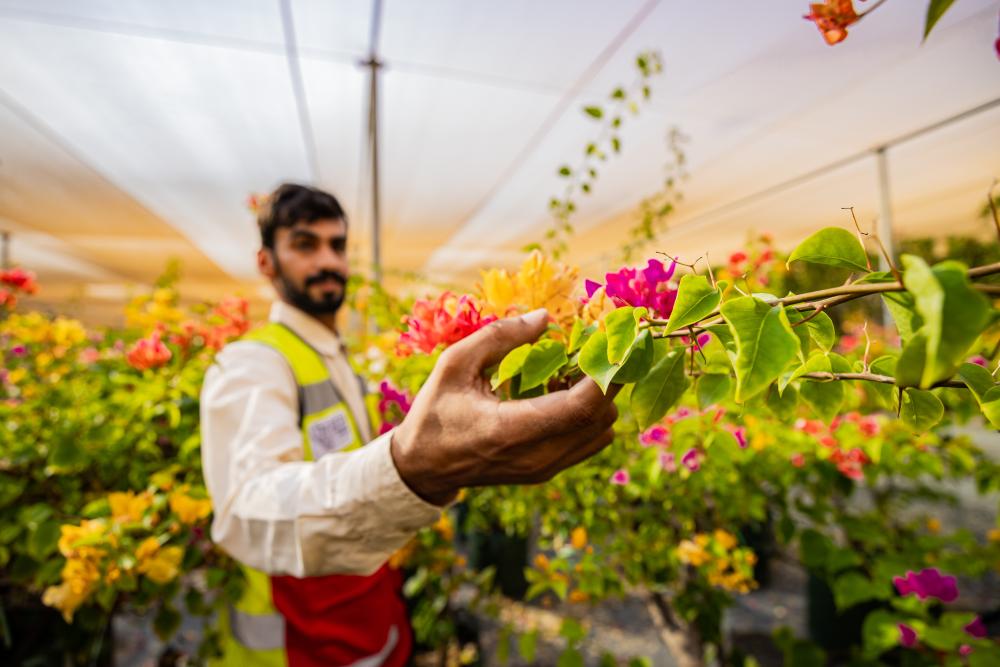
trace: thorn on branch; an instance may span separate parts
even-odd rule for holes
[[[657,254],[662,255],[677,264],[691,269],[693,273],[698,274],[696,266],[704,257],[699,257],[692,263],[685,263],[663,251],[657,251],[656,255]]]
[[[807,323],[816,317],[826,309],[827,303],[821,303],[811,314],[799,321],[792,324],[792,327],[796,327]]]
[[[998,237],[1000,240],[1000,215],[998,215],[998,211],[994,199],[993,192],[997,186],[998,181],[995,177],[988,191],[988,199],[989,207],[991,211]]]
[[[864,250],[864,237],[869,236],[869,234],[863,232],[857,220],[853,206],[849,207],[842,207],[842,210],[849,210],[851,214],[858,236],[858,240]],[[872,270],[871,261],[867,252],[865,252],[866,262],[867,268],[870,273]]]
[[[891,258],[880,237],[876,231],[871,234],[877,241],[882,254],[893,275],[900,284],[904,285],[902,275]]]
[[[706,262],[711,283],[713,288],[717,288],[717,282],[715,278],[714,273],[711,266],[711,260],[710,262],[708,251],[706,250],[704,255]]]
[[[868,321],[866,320],[863,326],[863,330],[866,342],[863,359],[863,369],[865,373],[869,372],[869,357],[871,345],[871,341],[868,330]]]

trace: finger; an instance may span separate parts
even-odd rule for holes
[[[500,403],[497,408],[504,429],[509,433],[516,433],[527,440],[544,440],[574,431],[579,431],[599,422],[602,416],[613,405],[614,393],[605,395],[592,379],[588,378],[569,389],[553,392],[536,398],[507,401]]]
[[[549,320],[548,313],[544,308],[532,311],[524,315],[497,320],[453,345],[450,349],[452,355],[461,359],[461,364],[472,369],[478,374],[483,369],[500,362],[507,353],[520,345],[533,342],[544,332]]]

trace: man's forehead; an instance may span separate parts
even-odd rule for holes
[[[307,234],[322,237],[330,237],[346,235],[346,224],[342,218],[325,218],[309,222],[303,221],[297,222],[291,226],[283,229],[290,235],[295,234]],[[283,228],[279,228],[279,233],[282,229]]]

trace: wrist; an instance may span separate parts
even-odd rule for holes
[[[401,479],[412,492],[426,502],[442,507],[452,502],[457,495],[458,490],[444,480],[438,479],[426,465],[421,465],[419,456],[415,456],[415,449],[405,433],[399,428],[395,428],[390,435],[390,453],[392,460]]]

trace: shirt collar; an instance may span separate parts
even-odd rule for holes
[[[333,357],[344,354],[343,343],[337,335],[318,320],[299,309],[289,304],[279,300],[272,304],[269,317],[269,321],[283,324],[288,327],[322,355]]]

